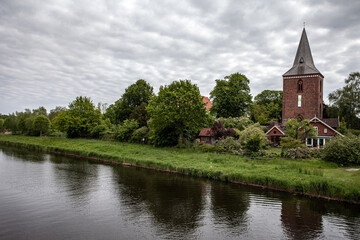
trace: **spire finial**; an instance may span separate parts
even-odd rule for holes
[[[303,25],[304,29],[305,28],[306,22],[304,20]]]

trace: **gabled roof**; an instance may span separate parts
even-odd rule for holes
[[[340,126],[339,119],[337,118],[324,118],[321,120],[333,128],[338,128]]]
[[[210,129],[212,128],[203,128],[198,135],[199,137],[203,137],[205,136],[209,137],[214,136],[214,134],[212,130]]]
[[[269,133],[275,128],[281,133],[284,135],[286,135],[280,128],[278,125],[274,125],[270,130],[266,132],[266,135]]]
[[[337,134],[343,137],[345,136],[343,135],[334,129],[323,121],[316,117],[313,118],[310,120],[310,123],[313,122],[319,122],[326,126],[327,127],[332,130]]]
[[[285,76],[303,75],[306,74],[319,74],[323,76],[320,72],[315,66],[313,60],[306,32],[304,27],[302,34],[297,51],[296,56],[294,60],[293,67],[284,74],[282,75]]]

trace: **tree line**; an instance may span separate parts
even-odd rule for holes
[[[36,135],[40,136],[44,134],[55,136],[65,135],[70,138],[91,138],[114,139],[121,141],[128,141],[140,143],[151,143],[158,146],[182,145],[187,141],[193,140],[202,128],[209,127],[216,129],[214,125],[219,119],[229,127],[233,124],[237,125],[240,117],[246,117],[249,121],[246,127],[254,123],[265,125],[273,121],[281,122],[282,110],[282,91],[264,90],[253,99],[250,93],[249,80],[244,74],[234,73],[221,79],[215,80],[216,84],[210,95],[213,105],[210,112],[206,111],[199,88],[189,80],[179,80],[160,87],[158,94],[155,94],[151,85],[141,78],[129,86],[118,100],[102,111],[101,105],[95,106],[91,99],[80,95],[66,107],[57,107],[49,112],[43,107],[33,110],[27,109],[23,112],[18,112],[7,115],[0,115],[0,132],[8,131],[14,134]],[[352,73],[345,81],[345,86],[328,95],[331,105],[326,107],[325,113],[326,117],[343,117],[350,128],[360,128],[359,119],[359,87],[360,73]]]

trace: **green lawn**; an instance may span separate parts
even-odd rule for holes
[[[125,163],[130,163],[138,166],[151,167],[163,170],[168,170],[180,172],[189,175],[197,176],[226,181],[238,181],[270,187],[288,191],[293,191],[306,194],[340,199],[352,201],[360,203],[360,171],[354,172],[347,172],[344,168],[340,168],[335,164],[316,159],[295,160],[283,159],[279,158],[266,160],[257,160],[241,156],[226,154],[206,153],[190,149],[164,148],[156,148],[152,146],[127,143],[102,141],[98,140],[54,138],[44,137],[30,137],[22,136],[0,135],[0,143],[27,147],[34,149],[39,148],[44,150],[75,154],[87,157],[91,157]],[[271,149],[272,152],[279,153],[281,149]]]

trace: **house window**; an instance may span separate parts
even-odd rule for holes
[[[274,134],[278,133],[276,132],[278,131],[274,130]]]
[[[324,131],[325,135],[327,132],[327,128],[325,128]]]
[[[325,144],[325,139],[320,138],[319,141],[319,146],[324,146]]]
[[[312,138],[307,138],[306,145],[308,146],[312,146]]]
[[[316,126],[314,126],[315,132],[316,137],[318,134],[318,127]]]
[[[298,82],[298,92],[302,92],[303,90],[303,81],[300,79]]]
[[[301,95],[298,95],[298,107],[301,107]]]

